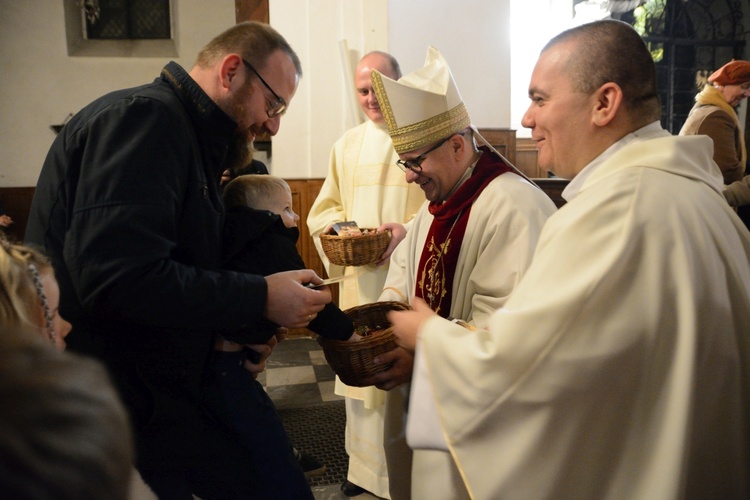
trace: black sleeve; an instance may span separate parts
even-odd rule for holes
[[[47,159],[54,162],[54,155],[77,154],[82,158],[62,160],[66,164],[79,164],[78,172],[68,174],[83,188],[76,190],[66,215],[63,257],[78,300],[91,314],[111,316],[150,326],[199,330],[235,329],[258,322],[264,315],[267,287],[263,277],[213,269],[203,256],[192,251],[197,248],[219,250],[220,216],[207,193],[213,188],[203,173],[201,156],[189,145],[196,143],[187,124],[162,104],[145,98],[121,99],[82,123],[66,125],[67,133],[57,137],[56,145],[78,140],[83,145],[78,149],[52,150]]]
[[[352,320],[334,304],[328,303],[325,307],[309,325],[308,329],[326,338],[338,340],[346,340],[354,333],[354,325]]]

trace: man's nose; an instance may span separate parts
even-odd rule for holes
[[[274,136],[277,134],[280,127],[280,123],[281,115],[278,115],[268,119],[264,122],[263,126],[270,136]]]
[[[415,182],[419,177],[420,174],[411,169],[407,168],[405,174],[405,180],[409,183]]]
[[[525,113],[522,118],[522,119],[521,123],[523,127],[528,128],[533,128],[534,124],[534,121],[532,115],[531,108],[529,108]]]

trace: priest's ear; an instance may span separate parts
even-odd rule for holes
[[[623,101],[623,92],[620,86],[613,82],[607,82],[594,92],[593,96],[595,100],[594,104],[592,121],[596,125],[602,127],[609,125],[614,120],[621,108]]]

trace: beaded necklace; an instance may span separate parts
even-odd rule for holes
[[[49,339],[52,343],[56,343],[57,335],[53,326],[53,316],[48,304],[48,301],[46,296],[38,269],[34,263],[29,263],[28,267],[40,301],[43,309],[45,320],[45,325]]]

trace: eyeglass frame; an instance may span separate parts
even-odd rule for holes
[[[429,149],[415,158],[404,160],[400,159],[396,161],[396,165],[406,174],[407,169],[417,174],[419,174],[422,170],[421,164],[426,158],[428,154],[438,149],[456,134],[451,134],[438,142]]]
[[[240,58],[246,67],[253,71],[263,85],[272,93],[276,100],[266,112],[269,118],[273,118],[282,115],[286,112],[288,106],[285,100],[277,94],[263,78],[260,74],[248,61],[243,58]]]

